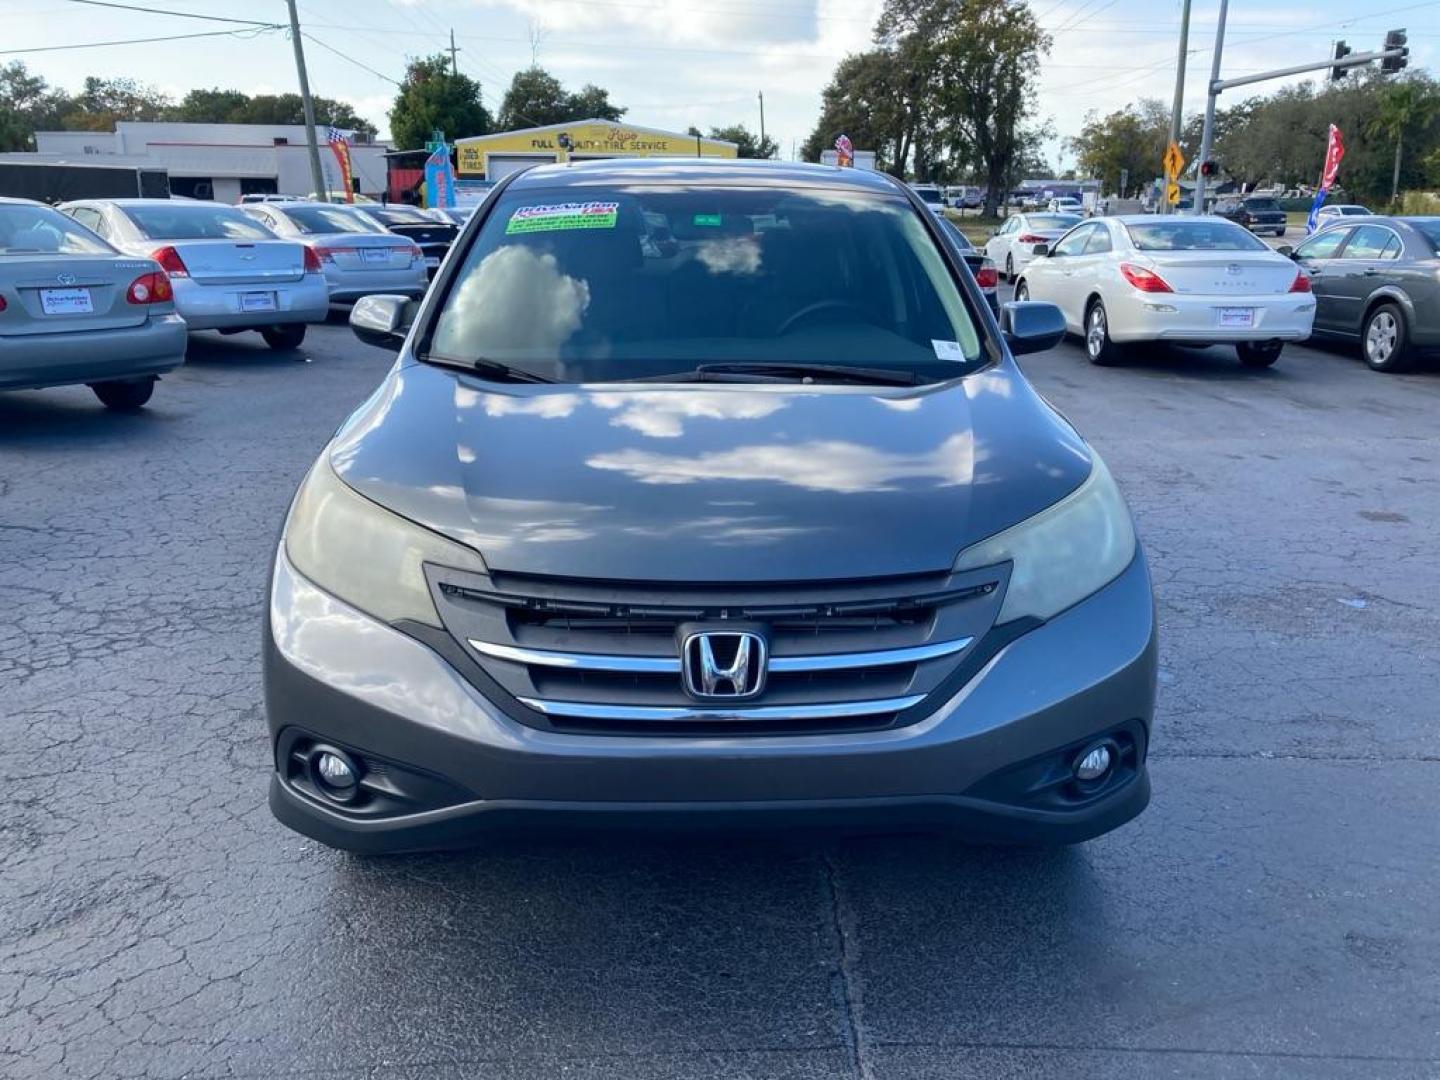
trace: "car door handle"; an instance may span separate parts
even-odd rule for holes
[[[1364,276],[1376,276],[1381,272],[1374,267],[1367,267],[1362,272]]]

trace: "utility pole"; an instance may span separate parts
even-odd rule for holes
[[[455,44],[455,38],[453,28],[451,28],[449,33],[450,47],[446,50],[450,53],[452,65],[452,77],[458,77],[458,66],[457,55],[460,50]],[[1188,6],[1188,0],[1186,1]]]
[[[1182,130],[1184,89],[1188,50],[1188,40],[1191,6],[1191,0],[1183,0],[1177,66],[1176,80],[1170,131],[1170,142],[1178,145]]]
[[[1220,0],[1217,26],[1199,157],[1200,165],[1196,173],[1196,183],[1192,212],[1197,215],[1203,214],[1206,182],[1205,165],[1210,159],[1212,147],[1214,120],[1220,85],[1220,72],[1229,0]]]
[[[763,144],[765,140],[765,125],[764,104],[763,91],[758,91],[757,96],[759,104],[760,136],[760,142]]]
[[[292,42],[301,94],[313,188],[317,199],[329,202],[329,195],[321,166],[315,129],[316,125],[313,102],[310,90],[295,0],[287,0]]]

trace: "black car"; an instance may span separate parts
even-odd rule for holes
[[[366,204],[356,209],[379,221],[388,231],[408,238],[419,246],[424,257],[428,276],[432,279],[460,230],[458,225],[439,222],[412,206]]]
[[[1262,197],[1221,197],[1214,205],[1212,213],[1242,226],[1256,233],[1269,233],[1283,238],[1287,227],[1287,215],[1275,199]]]
[[[994,261],[986,256],[984,252],[974,247],[968,237],[951,220],[944,218],[937,218],[946,234],[958,247],[962,258],[981,289],[993,314],[999,316],[998,287],[999,280],[998,270]]]
[[[1311,278],[1311,288],[1317,303],[1313,334],[1360,343],[1364,360],[1376,371],[1393,372],[1408,369],[1417,351],[1440,348],[1440,217],[1376,217],[1341,217],[1335,224],[1305,241],[1296,250],[1279,249],[1296,260]]]

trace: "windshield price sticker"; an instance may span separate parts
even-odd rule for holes
[[[963,363],[966,359],[963,349],[958,342],[951,340],[932,339],[932,347],[937,358],[943,360],[952,362]]]
[[[506,235],[548,231],[586,229],[615,229],[619,210],[617,202],[572,202],[560,204],[520,207],[513,212],[506,226]]]

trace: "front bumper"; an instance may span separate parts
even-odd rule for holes
[[[1146,293],[1131,290],[1117,295],[1104,297],[1112,340],[1122,343],[1157,340],[1194,343],[1264,341],[1302,341],[1311,335],[1316,306],[1313,295],[1302,293],[1266,295],[1207,296],[1166,293]],[[1219,325],[1221,309],[1247,309],[1253,312],[1251,325],[1242,327]]]
[[[324,275],[312,272],[297,281],[262,283],[250,285],[207,285],[184,279],[172,279],[176,307],[190,330],[215,329],[247,329],[299,323],[321,323],[328,315],[330,294]],[[274,310],[244,311],[242,296],[250,293],[273,293],[275,303]]]
[[[146,377],[170,372],[184,363],[187,325],[177,314],[153,315],[138,326],[114,329],[8,336],[0,336],[0,389],[28,389]]]
[[[1141,812],[1150,794],[1144,759],[1155,697],[1156,633],[1148,571],[1141,555],[1112,583],[1075,607],[1003,646],[962,689],[925,719],[908,727],[861,733],[753,737],[593,736],[545,732],[508,719],[428,646],[341,603],[297,574],[282,551],[277,555],[264,648],[267,714],[276,759],[269,804],[282,823],[332,846],[374,852],[454,846],[494,829],[642,824],[882,827],[922,824],[948,825],[975,839],[1072,843],[1106,832]],[[455,792],[454,798],[409,813],[369,818],[323,802],[289,777],[288,750],[301,738],[337,746],[415,771],[424,786]],[[1091,738],[1122,729],[1135,741],[1134,767],[1095,797],[1067,803],[1029,801],[1040,761],[1065,760]]]

